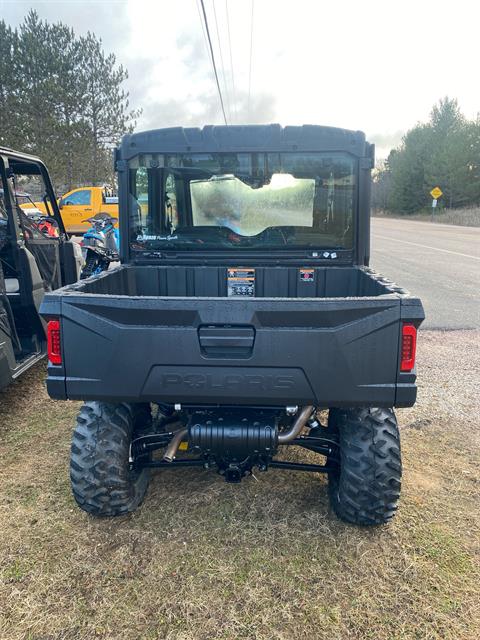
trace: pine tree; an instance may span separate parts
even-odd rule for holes
[[[83,117],[89,132],[89,141],[87,142],[89,175],[90,181],[94,184],[108,172],[107,166],[111,163],[111,149],[119,140],[123,134],[133,130],[135,119],[141,112],[129,110],[128,94],[122,89],[122,85],[129,75],[122,65],[116,67],[116,57],[112,54],[106,55],[103,50],[101,41],[93,33],[88,33],[86,37],[80,39],[82,54],[82,78],[85,90],[85,101]]]
[[[433,107],[429,121],[425,124],[419,124],[405,135],[399,148],[391,152],[385,167],[376,177],[376,184],[388,188],[388,194],[386,198],[388,208],[398,213],[411,213],[430,206],[431,202],[430,190],[437,185],[444,192],[439,204],[442,207],[457,207],[480,203],[480,121],[468,121],[461,112],[456,101],[446,97]]]
[[[424,191],[425,173],[425,164],[428,157],[431,132],[429,126],[418,126],[406,134],[399,149],[391,153],[388,159],[388,163],[391,174],[391,189],[387,199],[388,209],[403,213],[410,213],[420,209],[427,204],[427,196]]]
[[[18,42],[18,33],[7,25],[4,20],[0,20],[0,143],[6,146],[14,146],[17,139],[19,128],[19,119],[18,109],[16,103],[17,94],[16,87],[16,71],[14,62],[17,56]]]
[[[127,132],[132,130],[139,111],[128,110],[128,94],[122,87],[128,73],[121,65],[117,66],[115,56],[105,54],[100,40],[90,33],[85,37],[76,37],[72,29],[61,23],[49,23],[40,19],[35,11],[31,10],[17,31],[10,28],[4,21],[0,21],[0,141],[5,145],[36,154],[44,159],[51,173],[58,191],[62,192],[75,186],[105,182],[111,178],[111,147]]]

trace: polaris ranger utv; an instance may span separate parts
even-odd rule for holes
[[[82,260],[80,248],[70,240],[66,234],[46,167],[39,158],[0,147],[0,388],[1,390],[47,354],[46,325],[39,313],[39,308],[45,292],[76,281],[78,277]],[[29,197],[20,190],[26,183],[42,200],[46,215],[38,211],[31,201],[31,215],[20,205]]]
[[[273,125],[164,129],[125,136],[116,154],[120,193],[121,266],[46,295],[41,311],[48,322],[49,350],[48,391],[53,398],[84,400],[75,428],[71,452],[71,482],[76,501],[86,512],[107,517],[135,510],[145,496],[150,468],[199,466],[216,469],[228,482],[238,482],[253,470],[282,469],[328,473],[331,505],[338,516],[351,523],[373,525],[387,522],[395,512],[400,491],[401,469],[399,434],[393,407],[411,407],[416,399],[415,349],[417,329],[425,315],[420,301],[369,268],[370,171],[373,166],[373,149],[362,133],[320,126],[283,127]],[[284,446],[301,447],[319,454],[319,464],[294,462],[276,456]]]

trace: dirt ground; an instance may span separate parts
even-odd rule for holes
[[[180,640],[369,639],[382,640],[407,639],[475,640],[480,637],[480,426],[479,414],[480,332],[423,332],[419,341],[419,399],[415,408],[397,411],[402,430],[404,481],[400,510],[392,524],[372,530],[352,527],[338,521],[328,510],[325,477],[275,470],[228,486],[215,472],[169,470],[154,474],[145,504],[135,514],[117,519],[95,520],[76,508],[69,490],[68,469],[70,434],[78,404],[49,401],[44,386],[44,366],[37,367],[0,396],[0,636],[2,640],[152,639]]]

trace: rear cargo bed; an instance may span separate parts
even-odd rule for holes
[[[58,398],[205,404],[353,406],[410,406],[415,400],[415,373],[399,373],[398,358],[401,322],[419,324],[424,315],[420,301],[364,268],[344,267],[315,268],[313,281],[301,281],[298,267],[256,267],[255,297],[226,297],[226,267],[130,266],[121,267],[47,295],[41,312],[47,317],[61,318],[63,365],[49,365],[48,389],[51,395]]]
[[[222,297],[227,296],[227,266],[147,266],[125,265],[88,281],[78,283],[72,289],[76,291],[90,294],[138,296]],[[405,293],[402,289],[375,274],[369,269],[353,267],[327,267],[305,268],[279,266],[255,267],[255,280],[254,297],[277,298],[315,298],[372,297],[394,293]],[[308,276],[308,280],[302,278],[302,273]]]

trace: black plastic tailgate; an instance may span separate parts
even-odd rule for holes
[[[80,294],[69,294],[47,298],[43,312],[61,316],[64,367],[49,366],[49,392],[55,397],[120,401],[153,401],[201,404],[225,404],[284,405],[313,403],[319,406],[394,406],[397,375],[401,298],[395,294],[372,298],[312,299],[176,298],[110,296]]]

